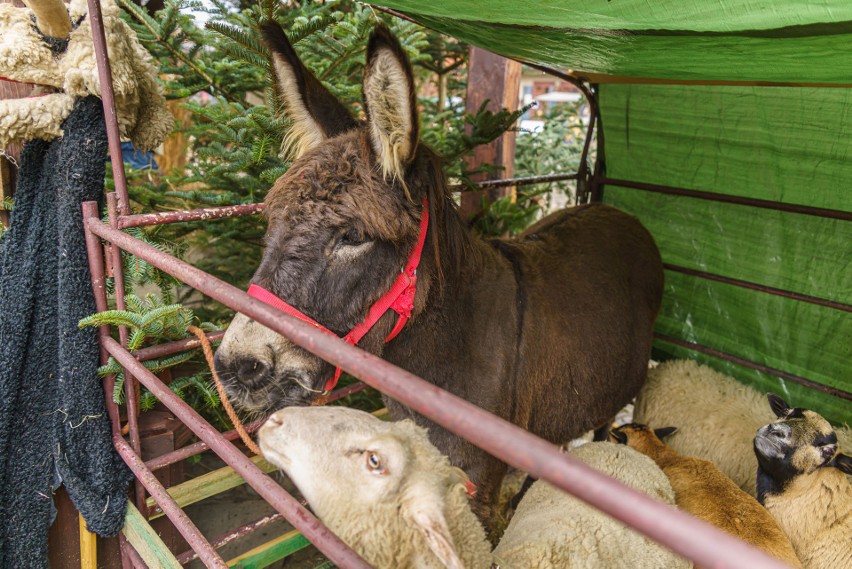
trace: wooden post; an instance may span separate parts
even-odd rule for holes
[[[521,64],[476,47],[472,47],[469,54],[466,108],[468,112],[475,113],[485,101],[489,100],[487,107],[491,112],[497,112],[503,108],[514,110],[518,109],[521,72]],[[514,174],[515,132],[508,132],[488,145],[482,145],[476,148],[472,157],[468,158],[467,167],[471,169],[486,163],[500,166],[504,169],[491,175],[479,174],[471,177],[475,181],[500,178],[511,178]],[[514,195],[514,187],[510,187],[474,192],[466,192],[461,195],[461,213],[471,219],[480,209],[482,197],[484,194],[489,201],[508,195]]]

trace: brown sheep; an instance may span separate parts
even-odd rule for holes
[[[770,407],[780,419],[759,429],[754,441],[754,448],[758,461],[757,479],[758,497],[786,533],[806,569],[852,569],[852,487],[844,473],[852,475],[852,457],[841,454],[835,430],[823,417],[812,411],[791,407],[777,395],[769,394]]]
[[[676,431],[672,426],[654,431],[644,425],[634,423],[621,426],[611,431],[611,438],[616,442],[627,445],[652,458],[668,477],[675,492],[675,500],[678,507],[700,519],[713,525],[730,534],[751,544],[772,556],[794,567],[802,567],[790,541],[772,516],[752,497],[742,490],[709,461],[680,455],[660,440]]]

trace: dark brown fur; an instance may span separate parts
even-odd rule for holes
[[[430,224],[418,278],[414,315],[400,335],[385,347],[382,342],[397,318],[388,312],[358,345],[457,395],[550,441],[562,442],[605,423],[637,393],[645,379],[654,323],[661,301],[663,278],[660,256],[651,236],[636,219],[604,205],[588,205],[558,212],[538,222],[517,239],[484,241],[466,229],[451,199],[437,157],[421,144],[403,166],[404,180],[385,180],[376,166],[377,149],[364,128],[333,137],[301,156],[267,195],[268,235],[264,259],[253,280],[340,335],[344,334],[363,318],[369,306],[391,286],[417,237],[421,200],[429,198]],[[385,399],[394,420],[410,416],[429,429],[433,443],[471,476],[483,506],[494,502],[506,465],[392,400]],[[264,376],[252,378],[251,384],[285,383],[292,371],[275,369],[279,354],[270,353]],[[315,395],[290,384],[269,407],[307,403]],[[338,253],[353,236],[373,242],[364,256],[340,262]],[[332,373],[333,366],[315,359],[317,366],[300,376],[317,390]],[[240,353],[229,353],[218,360],[219,369],[235,383],[245,381],[238,372]],[[383,31],[371,42],[372,46],[394,40]],[[286,349],[311,357],[291,344]]]

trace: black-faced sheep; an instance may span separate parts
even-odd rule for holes
[[[654,431],[642,424],[628,424],[615,429],[610,433],[613,440],[627,445],[652,458],[668,477],[674,490],[676,503],[679,508],[764,551],[768,554],[794,567],[802,567],[788,538],[770,514],[752,497],[742,490],[710,462],[698,458],[682,456],[662,442],[661,438],[674,432],[674,428],[659,429]]]
[[[259,431],[260,446],[267,459],[284,470],[306,498],[319,518],[370,563],[381,569],[437,568],[484,569],[496,566],[515,569],[550,569],[576,567],[626,569],[689,568],[692,564],[618,522],[543,482],[536,483],[522,502],[493,555],[481,525],[470,509],[463,472],[456,468],[429,442],[427,432],[410,421],[386,423],[366,413],[340,407],[289,408],[276,412]],[[628,448],[603,442],[591,443],[575,451],[578,459],[663,502],[673,503],[674,496],[667,478],[651,460]]]
[[[698,457],[712,462],[741,488],[756,497],[755,473],[758,465],[752,449],[753,434],[762,426],[776,419],[767,405],[764,394],[708,367],[689,360],[671,360],[649,371],[648,380],[636,399],[633,420],[638,423],[657,425],[677,425],[679,430],[665,441],[669,446],[682,455]],[[852,448],[852,428],[835,429],[842,448]]]
[[[805,569],[852,569],[852,485],[843,473],[852,474],[852,457],[840,453],[837,436],[830,424],[817,413],[799,408],[792,408],[780,397],[770,394],[769,400],[772,409],[779,419],[759,429],[754,440],[754,450],[758,460],[757,481],[759,499],[787,533]]]

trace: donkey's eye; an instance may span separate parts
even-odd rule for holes
[[[354,229],[350,229],[340,238],[340,244],[346,246],[356,246],[360,245],[366,241],[358,231]]]

